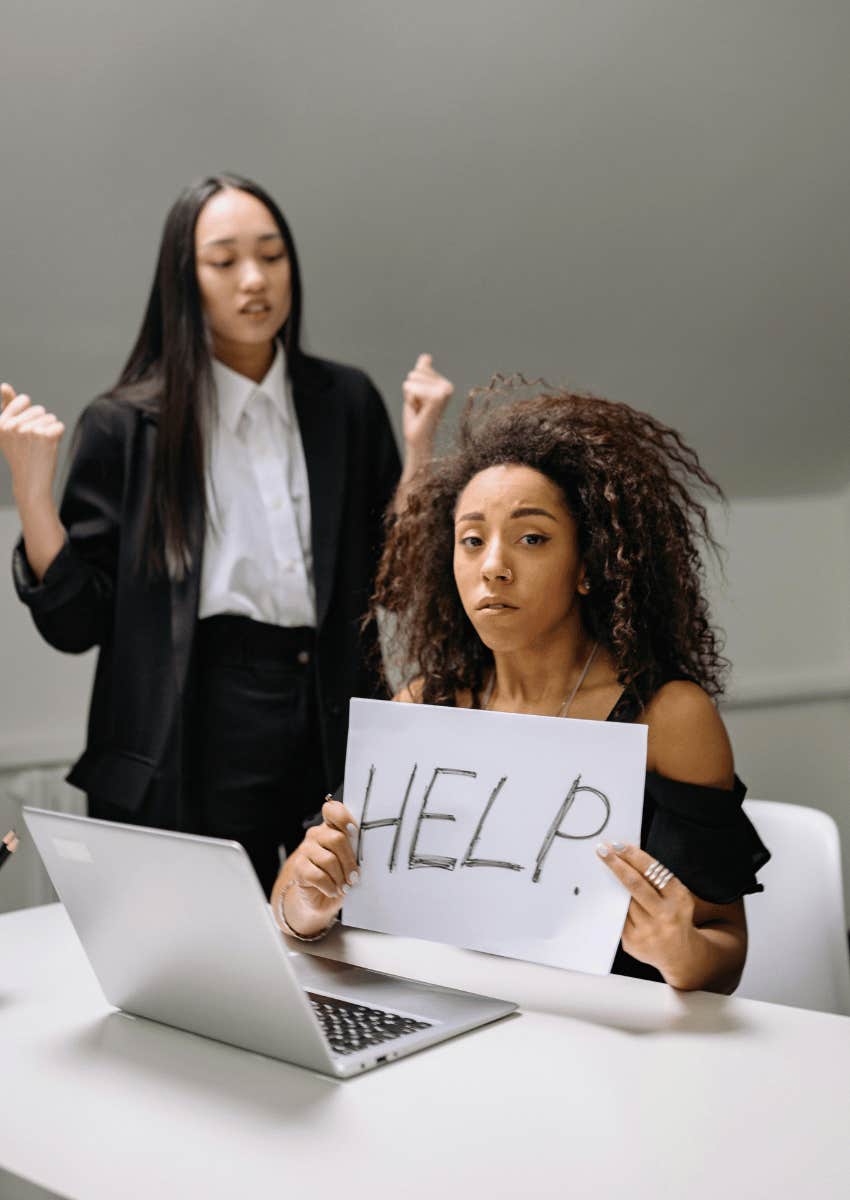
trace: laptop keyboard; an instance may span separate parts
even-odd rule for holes
[[[350,1054],[430,1027],[430,1023],[417,1020],[394,1013],[319,994],[307,992],[309,1000],[334,1053],[342,1055]]]

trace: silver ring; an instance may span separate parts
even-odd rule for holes
[[[653,887],[660,893],[666,886],[674,876],[672,871],[665,867],[655,859],[644,872],[644,876]]]

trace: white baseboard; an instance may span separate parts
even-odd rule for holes
[[[721,703],[722,708],[735,710],[850,699],[850,663],[830,667],[825,667],[807,672],[797,671],[785,674],[773,672],[762,675],[752,674],[734,678],[728,694]]]
[[[65,731],[58,729],[40,735],[22,736],[18,734],[4,736],[0,734],[0,772],[7,772],[20,769],[58,765],[71,765],[80,755],[84,747],[80,740],[79,729]]]

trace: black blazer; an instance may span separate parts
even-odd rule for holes
[[[178,828],[192,827],[181,796],[182,721],[198,607],[204,528],[203,512],[196,512],[192,527],[192,568],[183,582],[149,581],[141,567],[140,556],[156,440],[156,414],[103,396],[89,405],[80,417],[60,514],[69,538],[38,584],[19,542],[12,565],[16,588],[44,638],[59,650],[76,653],[100,646],[89,715],[87,747],[67,778],[88,794],[90,814],[120,806],[134,822],[147,820],[145,799],[153,779],[164,785],[174,811],[157,812],[156,823]],[[316,674],[326,778],[335,785],[343,776],[349,697],[381,694],[373,658],[377,631],[360,632],[360,620],[368,606],[382,539],[383,519],[400,476],[398,449],[381,397],[367,376],[357,369],[304,356],[291,380],[309,480],[317,612]]]

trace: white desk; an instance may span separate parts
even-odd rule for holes
[[[416,942],[345,930],[315,948],[322,953],[413,976],[519,1000],[523,1014],[343,1083],[108,1009],[62,907],[54,905],[0,917],[0,1166],[76,1200],[321,1199],[482,1197],[713,1200],[846,1197],[850,1192],[850,1019],[701,994],[680,995],[662,986],[626,979],[584,976]]]

